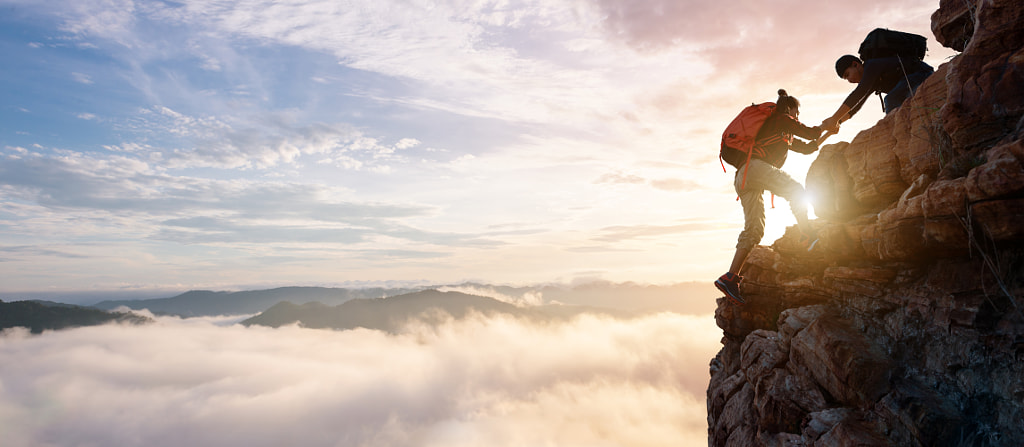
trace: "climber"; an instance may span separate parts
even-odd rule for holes
[[[887,114],[898,108],[908,97],[912,95],[923,81],[934,72],[933,68],[922,60],[927,50],[925,37],[919,35],[879,28],[869,33],[859,48],[860,57],[848,54],[839,58],[835,65],[836,72],[840,78],[857,85],[833,115],[822,122],[821,127],[828,132],[833,133],[838,132],[840,124],[856,114],[871,93],[885,94],[882,104],[883,111]]]
[[[836,63],[836,70],[841,78],[859,86],[849,95],[836,112],[822,123],[821,127],[832,132],[837,132],[841,123],[847,120],[857,113],[867,98],[872,92],[887,92],[883,101],[883,110],[887,114],[899,107],[933,71],[932,67],[922,61],[910,62],[909,73],[905,74],[898,57],[873,59],[863,62],[857,57],[852,55],[843,55]]]
[[[753,149],[748,154],[724,145],[721,150],[722,159],[738,169],[734,178],[734,188],[738,195],[744,212],[744,228],[739,236],[733,260],[728,271],[715,281],[715,285],[734,304],[744,304],[745,300],[740,296],[739,285],[742,280],[739,272],[749,253],[762,239],[765,226],[765,214],[763,194],[767,190],[788,200],[802,235],[800,243],[810,247],[816,239],[808,221],[804,187],[780,169],[786,161],[789,150],[808,155],[818,149],[816,144],[794,139],[794,135],[809,140],[817,139],[822,133],[821,127],[807,127],[798,120],[800,103],[797,98],[788,95],[785,90],[780,89],[774,110],[757,132]]]

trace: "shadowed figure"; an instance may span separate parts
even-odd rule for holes
[[[739,292],[739,285],[742,279],[738,274],[752,248],[760,242],[764,234],[765,225],[764,192],[768,191],[787,200],[804,236],[801,241],[809,245],[814,238],[808,220],[804,187],[781,169],[790,150],[805,154],[814,153],[818,148],[816,141],[807,142],[794,138],[794,136],[810,140],[819,138],[823,130],[819,127],[808,127],[798,120],[800,103],[798,99],[787,94],[785,90],[780,89],[774,110],[758,131],[753,147],[748,153],[726,146],[722,148],[722,159],[737,168],[734,180],[734,187],[744,210],[744,228],[738,238],[735,255],[728,271],[715,281],[715,285],[735,304],[745,304]]]
[[[900,107],[905,100],[913,94],[921,83],[934,72],[933,68],[922,60],[926,51],[926,38],[917,35],[884,29],[876,29],[869,34],[859,49],[860,57],[848,54],[841,57],[836,61],[835,69],[840,78],[857,85],[832,116],[823,121],[821,127],[831,133],[838,132],[840,124],[849,119],[858,112],[866,100],[872,93],[885,94],[882,104],[883,111],[887,114]]]

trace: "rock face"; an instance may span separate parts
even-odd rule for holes
[[[769,247],[756,247],[744,265],[742,289],[748,304],[737,307],[720,298],[715,320],[723,330],[723,348],[710,363],[711,380],[707,395],[710,446],[932,446],[1024,446],[1024,4],[1014,0],[942,0],[931,27],[939,43],[963,52],[941,66],[904,105],[849,142],[825,146],[808,173],[807,188],[815,192],[819,243],[810,253],[798,246],[795,227]]]

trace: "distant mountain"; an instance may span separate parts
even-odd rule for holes
[[[528,294],[541,295],[543,303],[569,305],[562,309],[550,308],[548,312],[578,313],[583,305],[603,309],[606,314],[611,308],[627,312],[661,312],[666,311],[700,315],[714,313],[715,299],[721,295],[709,282],[694,282],[669,285],[643,285],[632,283],[614,283],[598,281],[574,286],[552,285],[517,287],[470,283],[438,287],[442,290],[460,292],[472,295],[493,296],[500,295],[517,300]],[[334,306],[355,299],[369,299],[406,294],[425,290],[429,287],[411,288],[377,288],[355,289],[311,287],[286,287],[274,289],[236,292],[192,291],[168,298],[132,300],[106,300],[91,306],[100,309],[111,310],[123,305],[132,309],[148,309],[155,314],[167,314],[185,317],[252,314],[267,310],[278,303],[287,301],[297,305],[316,302],[329,306]]]
[[[715,313],[716,299],[722,295],[713,285],[713,281],[679,283],[667,285],[645,285],[633,283],[615,283],[603,281],[594,281],[577,285],[552,285],[517,287],[469,283],[447,286],[441,289],[460,291],[476,289],[491,290],[506,296],[519,297],[529,293],[539,293],[545,303],[559,303],[573,305],[592,306],[609,309],[619,309],[634,312],[662,312],[667,311],[685,314],[703,315]]]
[[[123,306],[133,309],[148,309],[155,314],[167,314],[185,317],[252,314],[263,311],[280,302],[287,301],[299,304],[314,302],[335,305],[354,299],[375,298],[412,292],[422,289],[396,288],[378,288],[356,289],[309,287],[286,287],[266,290],[234,292],[192,291],[168,298],[137,300],[110,300],[97,303],[92,307],[108,310]]]
[[[378,299],[355,299],[333,307],[320,303],[295,304],[288,302],[279,303],[261,314],[246,320],[241,324],[278,327],[299,322],[303,327],[312,328],[347,329],[364,328],[395,332],[405,323],[413,319],[435,322],[444,321],[448,315],[456,319],[461,319],[474,312],[486,315],[505,315],[537,321],[544,321],[567,318],[585,312],[594,312],[625,317],[628,313],[590,308],[569,306],[544,306],[524,308],[490,298],[455,292],[441,292],[434,289],[414,293]]]
[[[38,334],[46,330],[57,330],[73,327],[99,325],[111,322],[123,322],[137,324],[152,322],[149,318],[126,313],[109,312],[97,309],[57,303],[48,304],[40,301],[19,301],[7,303],[0,300],[0,329],[16,327],[28,327],[32,333]]]

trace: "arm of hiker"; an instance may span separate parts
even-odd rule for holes
[[[864,63],[862,76],[856,88],[848,96],[836,112],[822,123],[822,127],[831,132],[838,132],[839,126],[842,122],[852,118],[860,109],[874,90],[877,83],[886,69],[890,68],[889,59],[872,59]]]
[[[796,118],[786,115],[780,123],[781,130],[804,139],[811,140],[819,138],[822,133],[822,128],[819,126],[809,127],[798,121]]]
[[[791,150],[803,154],[810,154],[818,150],[819,147],[816,143],[816,139],[809,142],[806,142],[795,138],[791,146]]]
[[[831,117],[825,119],[822,123],[820,127],[831,133],[837,133],[842,122],[850,118],[854,112],[852,112],[852,108],[844,103],[839,108]]]

